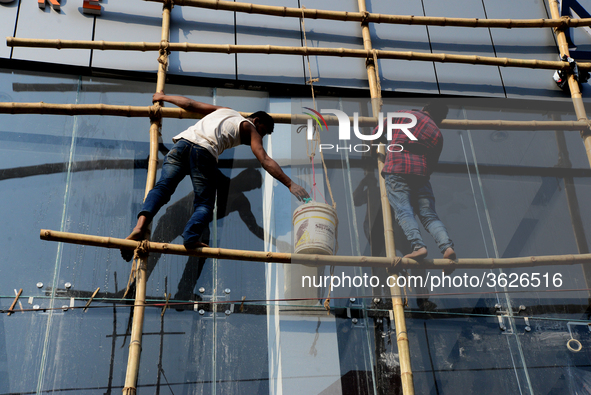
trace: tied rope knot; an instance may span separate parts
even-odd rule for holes
[[[366,52],[366,57],[365,61],[366,67],[373,64],[375,66],[376,62],[377,63],[374,58],[375,52],[375,50],[373,49],[367,49]]]
[[[371,14],[366,10],[361,12],[362,14],[362,18],[361,23],[362,25],[367,23],[367,20]]]
[[[147,240],[142,240],[138,245],[138,246],[134,251],[134,259],[140,259],[147,258],[149,254],[149,241]]]
[[[121,299],[125,299],[134,286],[140,264],[140,259],[147,259],[149,252],[149,240],[143,240],[138,243],[138,245],[134,251],[134,255],[132,265],[125,292]]]
[[[591,135],[591,120],[587,118],[581,118],[583,119],[579,119],[579,121],[583,121],[587,123],[587,128],[585,129],[580,132],[582,138],[586,137]]]
[[[561,21],[560,25],[557,26],[553,29],[555,33],[556,32],[564,30],[564,29],[569,27],[570,20],[571,20],[570,16],[561,16]]]
[[[369,47],[366,51],[366,61],[365,59],[366,68],[373,65],[375,70],[376,82],[376,86],[378,103],[380,108],[382,107],[383,103],[381,92],[382,89],[380,79],[378,59],[378,51],[375,49],[369,49]]]
[[[397,256],[393,258],[392,257],[392,262],[390,268],[391,269],[395,269],[398,264],[402,261],[402,258]]]
[[[163,66],[166,70],[168,67],[168,55],[170,55],[171,51],[169,50],[170,42],[166,40],[161,40],[160,43],[158,62],[163,65]]]
[[[148,108],[149,116],[149,117],[152,122],[158,121],[162,119],[162,107],[158,101]]]

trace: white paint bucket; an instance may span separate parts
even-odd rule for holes
[[[332,255],[336,254],[336,233],[338,225],[338,220],[336,211],[331,205],[315,202],[310,202],[302,205],[295,210],[293,214],[294,234],[294,252],[305,254]]]

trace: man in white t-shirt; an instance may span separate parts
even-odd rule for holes
[[[249,145],[253,153],[266,171],[283,184],[300,200],[309,196],[305,189],[291,180],[274,160],[268,156],[263,147],[262,137],[273,132],[274,122],[270,115],[262,111],[256,112],[246,118],[242,117],[238,112],[231,109],[199,102],[180,96],[170,96],[163,93],[155,93],[152,101],[166,101],[186,110],[206,115],[194,125],[173,138],[174,146],[166,156],[162,168],[160,179],[149,193],[139,214],[137,224],[127,239],[136,240],[143,240],[146,236],[149,224],[160,208],[169,201],[178,184],[186,175],[190,175],[194,191],[194,212],[182,234],[186,248],[194,248],[208,245],[199,241],[202,232],[212,220],[216,189],[217,160],[220,154],[225,150],[242,144]],[[122,256],[129,261],[133,255],[122,249]]]

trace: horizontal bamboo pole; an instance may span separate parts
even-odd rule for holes
[[[57,104],[38,102],[40,103],[23,103],[9,102],[0,104],[0,114],[29,114],[76,115],[92,115],[138,117],[149,117],[155,114],[154,107],[148,106],[136,106],[93,104]],[[589,129],[589,124],[585,121],[518,121],[496,120],[459,120],[445,119],[439,126],[443,129],[477,130],[574,130]],[[191,112],[178,108],[169,108],[163,107],[157,112],[164,118],[197,119],[203,118],[201,114]],[[301,125],[307,122],[309,116],[302,114],[292,114],[270,113],[276,123]],[[378,120],[373,117],[358,117],[359,126],[373,126],[377,125]],[[328,125],[338,125],[337,116],[323,115]],[[249,112],[240,112],[244,116],[249,116]]]
[[[164,243],[148,242],[148,251],[174,255],[194,256],[231,260],[302,264],[314,266],[330,265],[339,266],[386,267],[397,266],[403,268],[410,268],[418,266],[422,268],[496,268],[529,267],[552,265],[566,265],[591,263],[591,254],[543,256],[538,256],[511,258],[467,258],[454,261],[446,259],[426,259],[420,262],[407,258],[398,258],[351,256],[332,256],[265,252],[204,247],[190,250],[181,245]],[[45,240],[116,249],[136,249],[140,243],[136,241],[107,237],[80,234],[40,229],[40,239]]]
[[[59,104],[39,102],[35,103],[2,102],[0,105],[0,113],[11,114],[40,114],[67,115],[71,116],[80,115],[122,116],[129,117],[147,117],[155,115],[154,107],[148,106],[134,106],[118,105],[96,104]],[[159,112],[163,118],[202,118],[201,114],[184,111],[178,108],[166,108],[162,107]]]
[[[495,120],[458,120],[446,119],[441,122],[440,128],[445,129],[474,130],[580,130],[580,128],[586,129],[590,128],[589,122],[583,121],[517,121]],[[564,122],[564,124],[559,123]]]
[[[261,45],[204,44],[178,43],[171,43],[166,46],[170,51],[224,53],[228,54],[239,53],[280,54],[289,55],[351,57],[364,59],[373,57],[373,53],[362,49],[283,46]],[[373,50],[378,58],[385,59],[394,59],[450,63],[489,65],[494,66],[556,70],[570,68],[569,63],[562,61],[552,61],[529,59],[520,59],[492,57],[473,55],[460,55],[440,53],[428,53],[405,51]],[[132,51],[159,51],[162,47],[162,43],[144,42],[124,42],[42,39],[32,39],[7,37],[7,45],[13,47],[31,47],[65,49],[123,50]],[[591,62],[582,62],[577,64],[581,70],[591,70]]]
[[[562,18],[558,19],[490,19],[433,17],[406,15],[395,15],[372,13],[337,11],[261,5],[249,3],[235,2],[216,0],[175,0],[174,5],[187,6],[218,10],[222,10],[283,17],[302,18],[302,12],[305,18],[358,22],[368,22],[390,24],[441,26],[481,27],[492,28],[543,28],[564,26],[568,27],[591,26],[591,18],[579,19]],[[156,2],[164,2],[167,0],[145,0]]]

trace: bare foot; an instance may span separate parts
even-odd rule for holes
[[[131,240],[140,241],[145,239],[146,237],[146,233],[144,229],[135,227],[137,228],[135,228],[133,229],[130,235],[126,237],[126,239]]]
[[[417,250],[415,250],[411,253],[404,256],[404,258],[418,259],[422,259],[426,257],[428,253],[426,247],[422,247]]]
[[[144,215],[140,215],[136,225],[129,236],[125,239],[130,240],[139,241],[147,239],[149,227],[149,223],[148,218]],[[125,261],[130,262],[134,254],[133,250],[125,250],[121,249],[121,256]]]
[[[448,247],[445,251],[443,255],[443,258],[446,259],[456,260],[457,258],[456,254],[453,248],[452,247]]]
[[[146,232],[144,229],[138,228],[137,227],[132,230],[131,234],[125,239],[129,240],[140,241],[146,239]],[[134,254],[133,250],[126,249],[122,249],[120,250],[122,258],[127,262],[130,262],[133,258]]]

